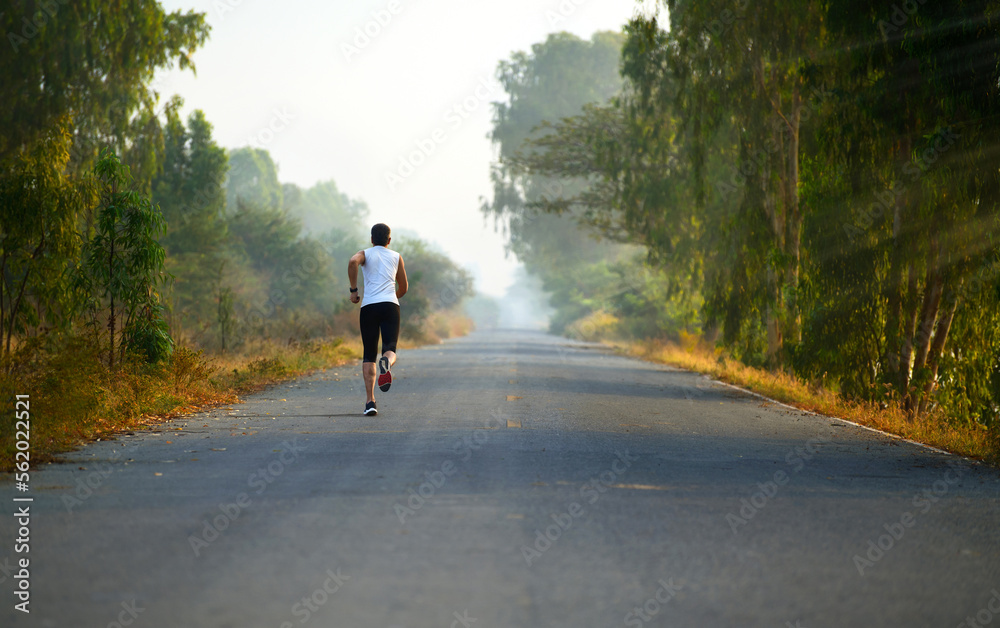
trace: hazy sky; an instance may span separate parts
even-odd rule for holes
[[[204,109],[219,144],[231,149],[249,144],[266,148],[278,164],[280,181],[306,186],[332,178],[343,192],[369,203],[371,221],[413,230],[438,245],[476,276],[479,291],[500,296],[511,281],[516,261],[504,259],[503,238],[479,213],[480,198],[489,195],[491,101],[504,99],[494,75],[498,61],[545,39],[549,32],[567,31],[588,39],[596,30],[619,30],[638,6],[631,0],[507,0],[503,2],[474,2],[466,0],[304,0],[280,2],[260,0],[162,0],[167,11],[193,9],[205,13],[212,28],[210,41],[193,56],[198,73],[171,71],[158,77],[158,85],[166,95],[177,93],[185,99],[185,111]]]

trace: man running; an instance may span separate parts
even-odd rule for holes
[[[408,284],[403,260],[398,253],[387,248],[391,240],[389,226],[380,223],[373,226],[371,232],[372,247],[358,252],[349,260],[348,273],[352,304],[361,302],[360,325],[363,343],[363,377],[365,382],[367,398],[364,415],[377,415],[377,407],[374,396],[374,389],[376,382],[376,360],[380,333],[382,344],[382,354],[378,361],[378,384],[381,391],[389,391],[392,381],[391,368],[396,360],[396,347],[399,333],[400,319],[399,299],[407,292]],[[364,267],[364,298],[359,297],[357,283],[359,265]]]

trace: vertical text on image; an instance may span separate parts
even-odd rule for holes
[[[13,497],[15,520],[17,527],[14,549],[16,556],[16,566],[14,595],[17,600],[14,606],[15,610],[30,614],[30,560],[28,556],[30,552],[30,504],[33,500],[32,496]],[[16,441],[15,464],[15,488],[21,492],[27,492],[29,487],[30,447],[30,395],[18,394],[15,397],[15,437]]]

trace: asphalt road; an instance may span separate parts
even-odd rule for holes
[[[692,373],[620,357],[600,348],[536,333],[492,331],[401,354],[391,391],[379,394],[379,416],[364,417],[359,365],[322,372],[251,396],[245,402],[81,449],[33,472],[29,494],[17,493],[10,477],[0,480],[4,513],[0,523],[0,627],[323,627],[772,626],[776,627],[1000,625],[1000,473],[842,422],[776,405]],[[13,497],[30,497],[30,616],[14,610],[16,518]]]

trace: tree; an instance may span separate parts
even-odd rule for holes
[[[226,151],[217,145],[212,136],[212,127],[201,110],[195,110],[189,117],[186,129],[173,108],[168,110],[165,134],[165,146],[160,171],[154,180],[153,197],[160,207],[169,228],[161,241],[171,256],[196,252],[207,256],[220,250],[227,237],[225,215],[226,194],[224,186],[229,167]]]
[[[215,318],[216,312],[203,296],[214,290],[219,279],[217,271],[228,255],[228,225],[225,215],[225,182],[229,167],[226,151],[217,145],[212,136],[212,127],[199,109],[191,113],[186,125],[180,120],[175,107],[167,110],[160,170],[153,182],[152,200],[158,204],[168,228],[159,241],[167,253],[166,266],[174,278],[168,294],[170,324],[176,335],[183,329],[191,330],[206,325]]]
[[[233,292],[231,287],[225,285],[223,272],[225,267],[225,260],[219,266],[218,280],[215,293],[217,304],[216,315],[219,326],[220,346],[222,352],[225,352],[227,347],[227,337],[231,334],[233,322],[233,314],[234,310],[233,299]]]
[[[319,323],[334,312],[344,297],[336,288],[346,282],[335,269],[329,248],[317,238],[303,236],[301,222],[280,208],[259,206],[240,200],[234,213],[229,217],[230,251],[234,273],[240,278],[233,287],[234,309],[239,311],[234,329],[240,331],[240,335],[249,333],[265,337],[275,334],[288,334],[294,337],[311,336],[324,327]]]
[[[656,17],[632,20],[622,54],[623,91],[614,101],[546,125],[505,158],[494,205],[522,206],[580,217],[606,235],[646,246],[671,289],[663,293],[659,280],[613,298],[617,317],[647,312],[679,290],[704,291],[703,319],[723,323],[723,342],[745,361],[792,369],[804,376],[831,381],[849,398],[895,400],[914,417],[939,407],[943,413],[1000,426],[1000,338],[993,332],[1000,327],[1000,266],[1000,125],[996,118],[1000,45],[996,15],[1000,2],[984,0],[938,5],[912,3],[884,9],[864,2],[801,2],[794,11],[775,1],[741,9],[711,0],[695,3],[667,0],[671,31],[660,29]],[[608,302],[594,276],[614,270],[593,265],[587,277],[565,276],[562,299],[585,313],[592,301]],[[540,181],[569,193],[527,197],[528,184]]]
[[[5,104],[0,110],[0,161],[4,161],[58,126],[59,121],[70,115],[75,127],[73,172],[87,174],[99,147],[112,144],[119,153],[130,152],[143,167],[140,187],[145,187],[154,172],[147,160],[156,143],[131,141],[136,137],[155,138],[157,126],[153,109],[159,95],[148,87],[156,69],[178,63],[181,68],[194,68],[190,54],[206,41],[209,30],[204,14],[175,12],[167,14],[156,0],[80,0],[70,3],[15,0],[0,13],[0,32],[6,33],[7,45],[0,47],[0,99]],[[138,150],[146,151],[140,160]]]
[[[873,322],[881,341],[874,369],[878,382],[888,385],[913,416],[929,409],[943,363],[962,368],[948,353],[950,331],[957,317],[969,316],[981,321],[979,314],[967,306],[982,300],[970,292],[971,282],[990,284],[995,267],[991,262],[1000,241],[998,213],[1000,162],[992,148],[1000,138],[995,117],[998,94],[996,69],[1000,50],[995,14],[999,3],[981,0],[940,6],[927,4],[884,13],[861,3],[840,3],[831,7],[830,28],[837,37],[846,97],[839,99],[831,129],[844,128],[838,139],[831,131],[823,148],[844,170],[851,201],[851,220],[842,222],[847,241],[841,264],[850,264],[854,259],[870,260],[863,271],[874,278],[880,317]],[[978,346],[955,347],[968,360],[977,361]],[[874,36],[858,39],[857,32],[871,32]]]
[[[164,269],[165,251],[156,239],[167,228],[158,208],[131,187],[130,171],[111,150],[105,150],[94,171],[101,184],[100,206],[94,235],[84,246],[84,280],[90,289],[92,299],[91,306],[95,322],[106,315],[109,334],[108,368],[115,369],[116,352],[121,360],[129,348],[142,352],[149,361],[155,361],[167,355],[173,346],[163,318],[157,289],[165,285],[168,279]],[[116,343],[116,332],[120,327],[123,338]]]
[[[5,358],[10,354],[14,337],[26,334],[34,327],[46,325],[65,329],[69,326],[73,309],[66,272],[67,263],[79,253],[80,242],[76,230],[77,218],[93,198],[88,183],[71,180],[64,172],[69,156],[70,134],[65,124],[37,139],[10,159],[0,173],[0,299],[0,351]]]
[[[270,155],[265,149],[246,147],[231,151],[229,160],[230,164],[229,178],[226,188],[226,197],[229,213],[236,211],[240,200],[256,207],[282,209],[283,205],[283,191],[277,175],[277,167]]]
[[[821,73],[818,66],[827,36],[822,2],[806,0],[790,11],[786,2],[772,0],[735,10],[725,1],[688,2],[665,0],[670,16],[670,38],[658,37],[656,18],[635,20],[629,36],[645,38],[652,50],[666,45],[670,65],[683,88],[677,91],[678,114],[690,124],[690,138],[696,145],[690,153],[699,174],[704,164],[705,146],[719,129],[734,129],[738,139],[741,181],[746,181],[734,234],[741,240],[737,247],[749,254],[734,256],[734,279],[763,276],[763,300],[747,303],[739,298],[754,288],[729,297],[728,310],[744,303],[751,307],[737,315],[740,319],[756,311],[764,311],[768,359],[775,364],[785,360],[784,342],[798,343],[800,336],[801,316],[798,298],[801,256],[801,235],[804,213],[800,200],[801,130],[809,92],[815,89]]]
[[[5,104],[0,112],[0,186],[4,198],[4,294],[0,294],[3,350],[8,351],[15,336],[23,336],[55,327],[71,332],[82,301],[90,297],[79,283],[71,282],[67,270],[79,266],[80,245],[94,236],[96,217],[92,176],[98,148],[111,146],[132,167],[132,185],[145,192],[157,166],[157,155],[162,152],[162,128],[155,108],[160,96],[148,86],[156,70],[179,63],[181,68],[193,68],[189,55],[206,40],[209,30],[201,13],[165,13],[157,1],[145,0],[50,2],[16,0],[0,10],[0,26],[8,44],[0,48],[0,96]],[[156,337],[158,319],[151,310],[143,321],[132,315],[125,340],[137,345]]]
[[[434,249],[421,239],[402,237],[393,237],[393,246],[405,260],[409,285],[405,307],[401,309],[401,332],[411,336],[421,336],[421,328],[430,314],[434,312],[459,310],[466,297],[470,297],[474,294],[472,277],[466,270],[460,267],[443,253]]]
[[[531,228],[511,232],[511,246],[524,260],[535,254],[539,266],[547,267],[546,288],[553,292],[553,303],[560,304],[552,325],[553,331],[563,331],[575,320],[597,310],[621,316],[623,327],[656,334],[673,332],[682,327],[700,327],[692,304],[700,304],[701,272],[705,260],[701,249],[713,223],[697,208],[682,145],[674,140],[682,127],[674,114],[675,84],[664,61],[664,33],[656,31],[660,41],[652,48],[644,37],[627,37],[622,54],[622,69],[631,82],[609,103],[584,105],[577,113],[557,121],[545,121],[502,161],[514,181],[545,182],[531,200],[526,200],[518,221]],[[568,216],[587,228],[566,239],[558,238],[546,225],[561,225],[564,234]],[[656,266],[670,265],[671,273],[663,274],[636,256],[636,249],[611,244],[607,241],[636,244]],[[604,243],[580,245],[585,233],[602,236]],[[526,242],[519,242],[519,231],[527,233]],[[631,34],[634,23],[625,29]],[[660,321],[667,327],[655,328]]]
[[[540,275],[547,289],[560,285],[560,272],[573,266],[593,264],[617,253],[613,243],[598,242],[591,231],[578,223],[584,217],[569,209],[564,216],[543,213],[536,204],[541,200],[570,197],[586,188],[586,182],[577,179],[559,180],[542,173],[528,172],[515,162],[527,139],[542,137],[551,131],[542,123],[578,114],[587,103],[604,103],[619,91],[622,83],[617,71],[622,35],[603,31],[594,35],[588,42],[566,33],[551,34],[545,42],[534,45],[530,53],[518,52],[498,66],[497,75],[507,94],[507,101],[495,105],[492,140],[498,151],[499,160],[492,168],[493,196],[480,209],[504,226],[508,239],[508,247],[531,272]]]
[[[346,233],[364,233],[363,222],[367,220],[368,212],[367,206],[363,201],[351,198],[346,194],[340,191],[335,182],[331,180],[318,183],[311,187],[303,190],[292,184],[284,184],[282,193],[285,207],[289,214],[301,220],[305,234],[319,235],[334,230]]]

